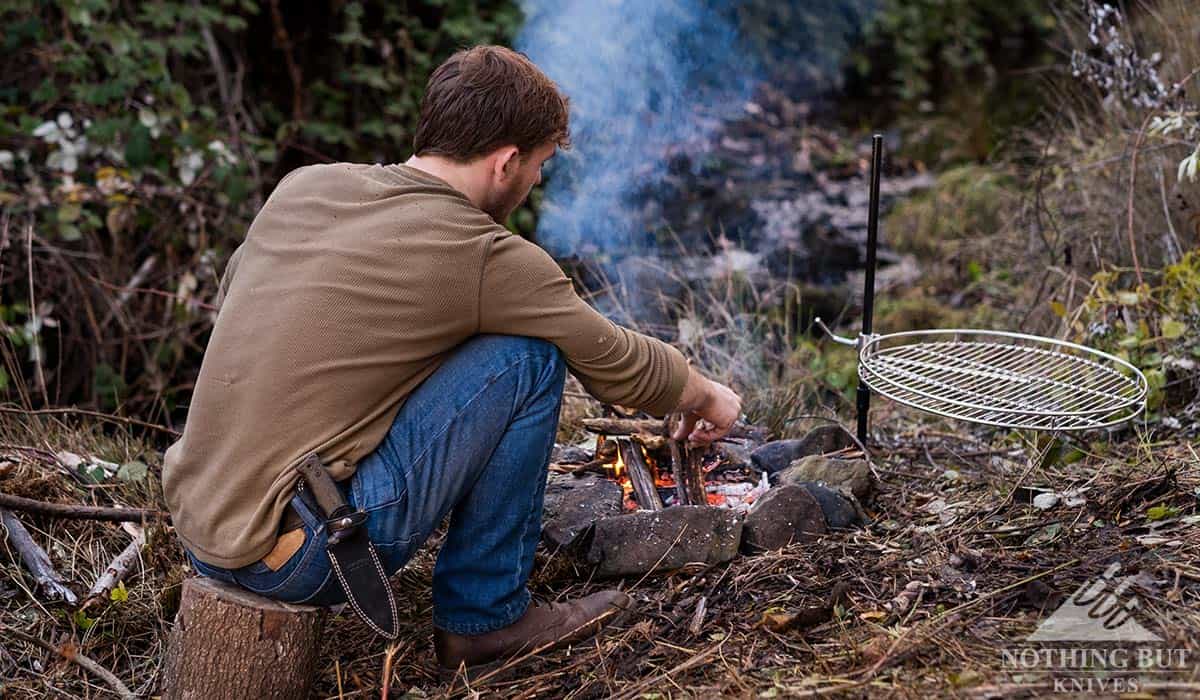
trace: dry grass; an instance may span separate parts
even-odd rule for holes
[[[1028,233],[1025,264],[1016,268],[1041,282],[1028,302],[1048,325],[1055,324],[1046,302],[1052,298],[1064,303],[1068,286],[1101,270],[1118,270],[1129,286],[1154,282],[1154,271],[1178,260],[1181,253],[1200,245],[1200,184],[1176,179],[1177,165],[1196,145],[1177,134],[1165,136],[1148,134],[1149,120],[1164,111],[1135,106],[1124,100],[1106,96],[1084,82],[1069,77],[1046,84],[1051,110],[1036,129],[1024,134],[1017,148],[1039,156],[1022,178],[1032,184],[1017,220]],[[1157,71],[1166,85],[1183,84],[1183,101],[1195,104],[1200,91],[1200,24],[1196,19],[1194,3],[1183,0],[1162,0],[1152,3],[1138,1],[1129,10],[1130,19],[1124,26],[1125,40],[1143,56],[1162,55]],[[1086,20],[1066,14],[1067,43],[1063,51],[1086,47]]]
[[[1184,439],[1141,429],[1054,447],[1055,458],[1038,461],[1051,445],[1014,434],[975,432],[880,406],[875,428],[882,441],[873,459],[880,486],[868,528],[825,535],[816,543],[637,580],[597,582],[562,558],[542,553],[531,586],[536,593],[560,599],[614,584],[630,592],[640,607],[637,615],[610,633],[571,649],[544,654],[476,688],[438,683],[430,638],[430,581],[437,537],[394,579],[405,617],[412,622],[392,652],[390,685],[394,693],[543,697],[807,696],[835,693],[866,697],[1037,695],[1012,688],[1000,662],[1000,647],[1017,644],[1059,600],[1114,561],[1136,573],[1144,621],[1176,646],[1200,652],[1200,529],[1185,518],[1196,510],[1200,457]],[[186,570],[177,541],[168,531],[156,529],[128,586],[129,600],[104,603],[88,613],[96,622],[84,631],[65,607],[43,604],[15,562],[4,563],[6,592],[0,595],[0,622],[59,645],[70,641],[142,695],[156,692],[164,641]],[[0,489],[50,500],[162,507],[155,481],[77,486],[40,453],[12,447],[73,451],[119,460],[145,455],[143,445],[120,434],[104,436],[41,422],[33,434],[27,424],[6,420],[1,425],[5,457],[16,463],[0,478]],[[344,615],[332,624],[318,684],[319,697],[338,697],[339,678],[344,697],[378,696],[387,646]],[[128,540],[116,525],[22,517],[67,579],[83,590]],[[0,659],[6,697],[106,697],[107,688],[47,651],[6,637]],[[829,616],[808,627],[779,628],[780,616],[822,606],[839,581],[847,591]],[[1042,511],[1029,505],[1030,488],[1082,489],[1083,503]],[[1200,693],[1200,678],[1183,677],[1182,694]],[[1163,522],[1166,538],[1149,538],[1151,522]],[[912,605],[897,608],[896,600],[907,588]],[[1151,521],[1146,513],[1172,512],[1165,521]]]
[[[1001,649],[1021,642],[1062,598],[1115,561],[1134,573],[1142,622],[1194,659],[1200,650],[1200,534],[1195,517],[1200,496],[1200,446],[1195,435],[1153,422],[1061,443],[1026,434],[970,429],[876,402],[873,465],[879,484],[869,526],[713,567],[691,567],[640,580],[594,581],[563,557],[541,552],[531,585],[535,593],[561,599],[614,584],[630,592],[640,605],[638,615],[605,635],[570,649],[544,654],[478,687],[439,683],[432,651],[430,582],[438,534],[394,580],[409,627],[391,649],[345,615],[335,620],[326,639],[318,697],[378,697],[385,664],[396,696],[601,697],[803,697],[823,695],[923,697],[1037,697],[1049,691],[1045,678],[1019,688],[1001,664]],[[1143,140],[1133,190],[1134,238],[1130,246],[1127,225],[1132,155],[1146,114],[1117,106],[1097,111],[1095,95],[1058,83],[1053,125],[1025,138],[1036,157],[1003,170],[1006,207],[985,211],[978,228],[937,229],[972,197],[956,195],[929,210],[900,211],[883,229],[935,254],[917,285],[895,292],[879,309],[879,324],[934,325],[946,314],[1058,334],[1076,331],[1049,309],[1053,300],[1073,316],[1090,290],[1089,274],[1108,268],[1133,287],[1132,249],[1150,280],[1169,255],[1164,234],[1193,249],[1200,238],[1197,186],[1174,183],[1174,167],[1187,145]],[[769,425],[776,436],[795,435],[828,416],[847,418],[845,356],[803,335],[796,288],[760,285],[733,274],[671,300],[687,329],[686,351],[696,364],[742,391],[751,420]],[[127,582],[129,599],[90,607],[85,620],[64,606],[43,603],[10,551],[0,554],[0,623],[56,645],[70,642],[142,695],[157,693],[166,632],[177,608],[180,582],[190,574],[175,535],[152,526],[140,565]],[[61,502],[164,508],[157,478],[161,444],[133,438],[128,427],[70,418],[0,413],[0,491]],[[108,697],[108,687],[43,648],[0,635],[0,681],[3,697]],[[20,517],[78,593],[87,587],[129,540],[117,525]],[[1200,62],[1200,39],[1188,0],[1169,0],[1139,14],[1136,33],[1145,50],[1164,52],[1163,77],[1178,81]],[[65,450],[119,463],[140,458],[152,467],[146,481],[82,484],[67,476],[55,454]],[[577,421],[598,408],[573,386],[564,401],[559,441],[574,442],[583,436]],[[1041,511],[1028,502],[1035,490],[1079,491],[1082,501]],[[1159,695],[1200,696],[1195,663]],[[827,604],[837,583],[845,589],[827,616],[811,613]],[[790,613],[810,618],[806,624],[780,626]],[[978,187],[978,169],[956,175]]]

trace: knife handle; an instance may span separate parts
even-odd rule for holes
[[[319,506],[324,512],[322,517],[329,518],[340,508],[347,505],[342,493],[326,469],[319,456],[315,453],[310,453],[297,465],[297,470],[304,479],[308,488]]]

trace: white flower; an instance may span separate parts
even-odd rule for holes
[[[175,160],[175,164],[179,171],[180,180],[184,186],[190,186],[195,180],[196,175],[204,164],[204,159],[202,153],[195,151],[189,149],[178,156]]]
[[[61,112],[54,121],[45,121],[33,130],[33,135],[48,143],[59,147],[47,156],[46,166],[73,174],[78,168],[79,156],[88,154],[90,145],[86,135],[76,135],[73,119],[68,112]]]
[[[5,169],[11,169],[14,163],[14,156],[12,152],[7,150],[0,150],[0,168]]]
[[[207,145],[208,149],[216,154],[219,161],[225,165],[234,165],[237,161],[237,157],[228,148],[225,143],[219,140],[213,140]]]
[[[33,135],[49,143],[55,143],[61,138],[62,134],[57,123],[53,121],[45,121],[33,130]]]
[[[139,122],[149,130],[152,137],[156,138],[161,134],[160,124],[160,120],[158,116],[154,111],[147,108],[142,108],[138,113]]]

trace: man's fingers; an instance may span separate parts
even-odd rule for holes
[[[719,427],[706,420],[700,420],[689,436],[689,441],[700,444],[707,444],[726,436],[731,428],[731,426]]]
[[[673,433],[672,438],[676,440],[682,440],[686,438],[693,432],[698,420],[698,416],[693,413],[687,413],[682,418],[679,424]]]

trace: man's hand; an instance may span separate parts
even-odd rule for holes
[[[682,440],[686,439],[695,443],[706,444],[721,438],[728,434],[733,425],[741,415],[741,398],[729,387],[703,377],[693,368],[677,409],[684,416],[672,435],[673,439]]]

